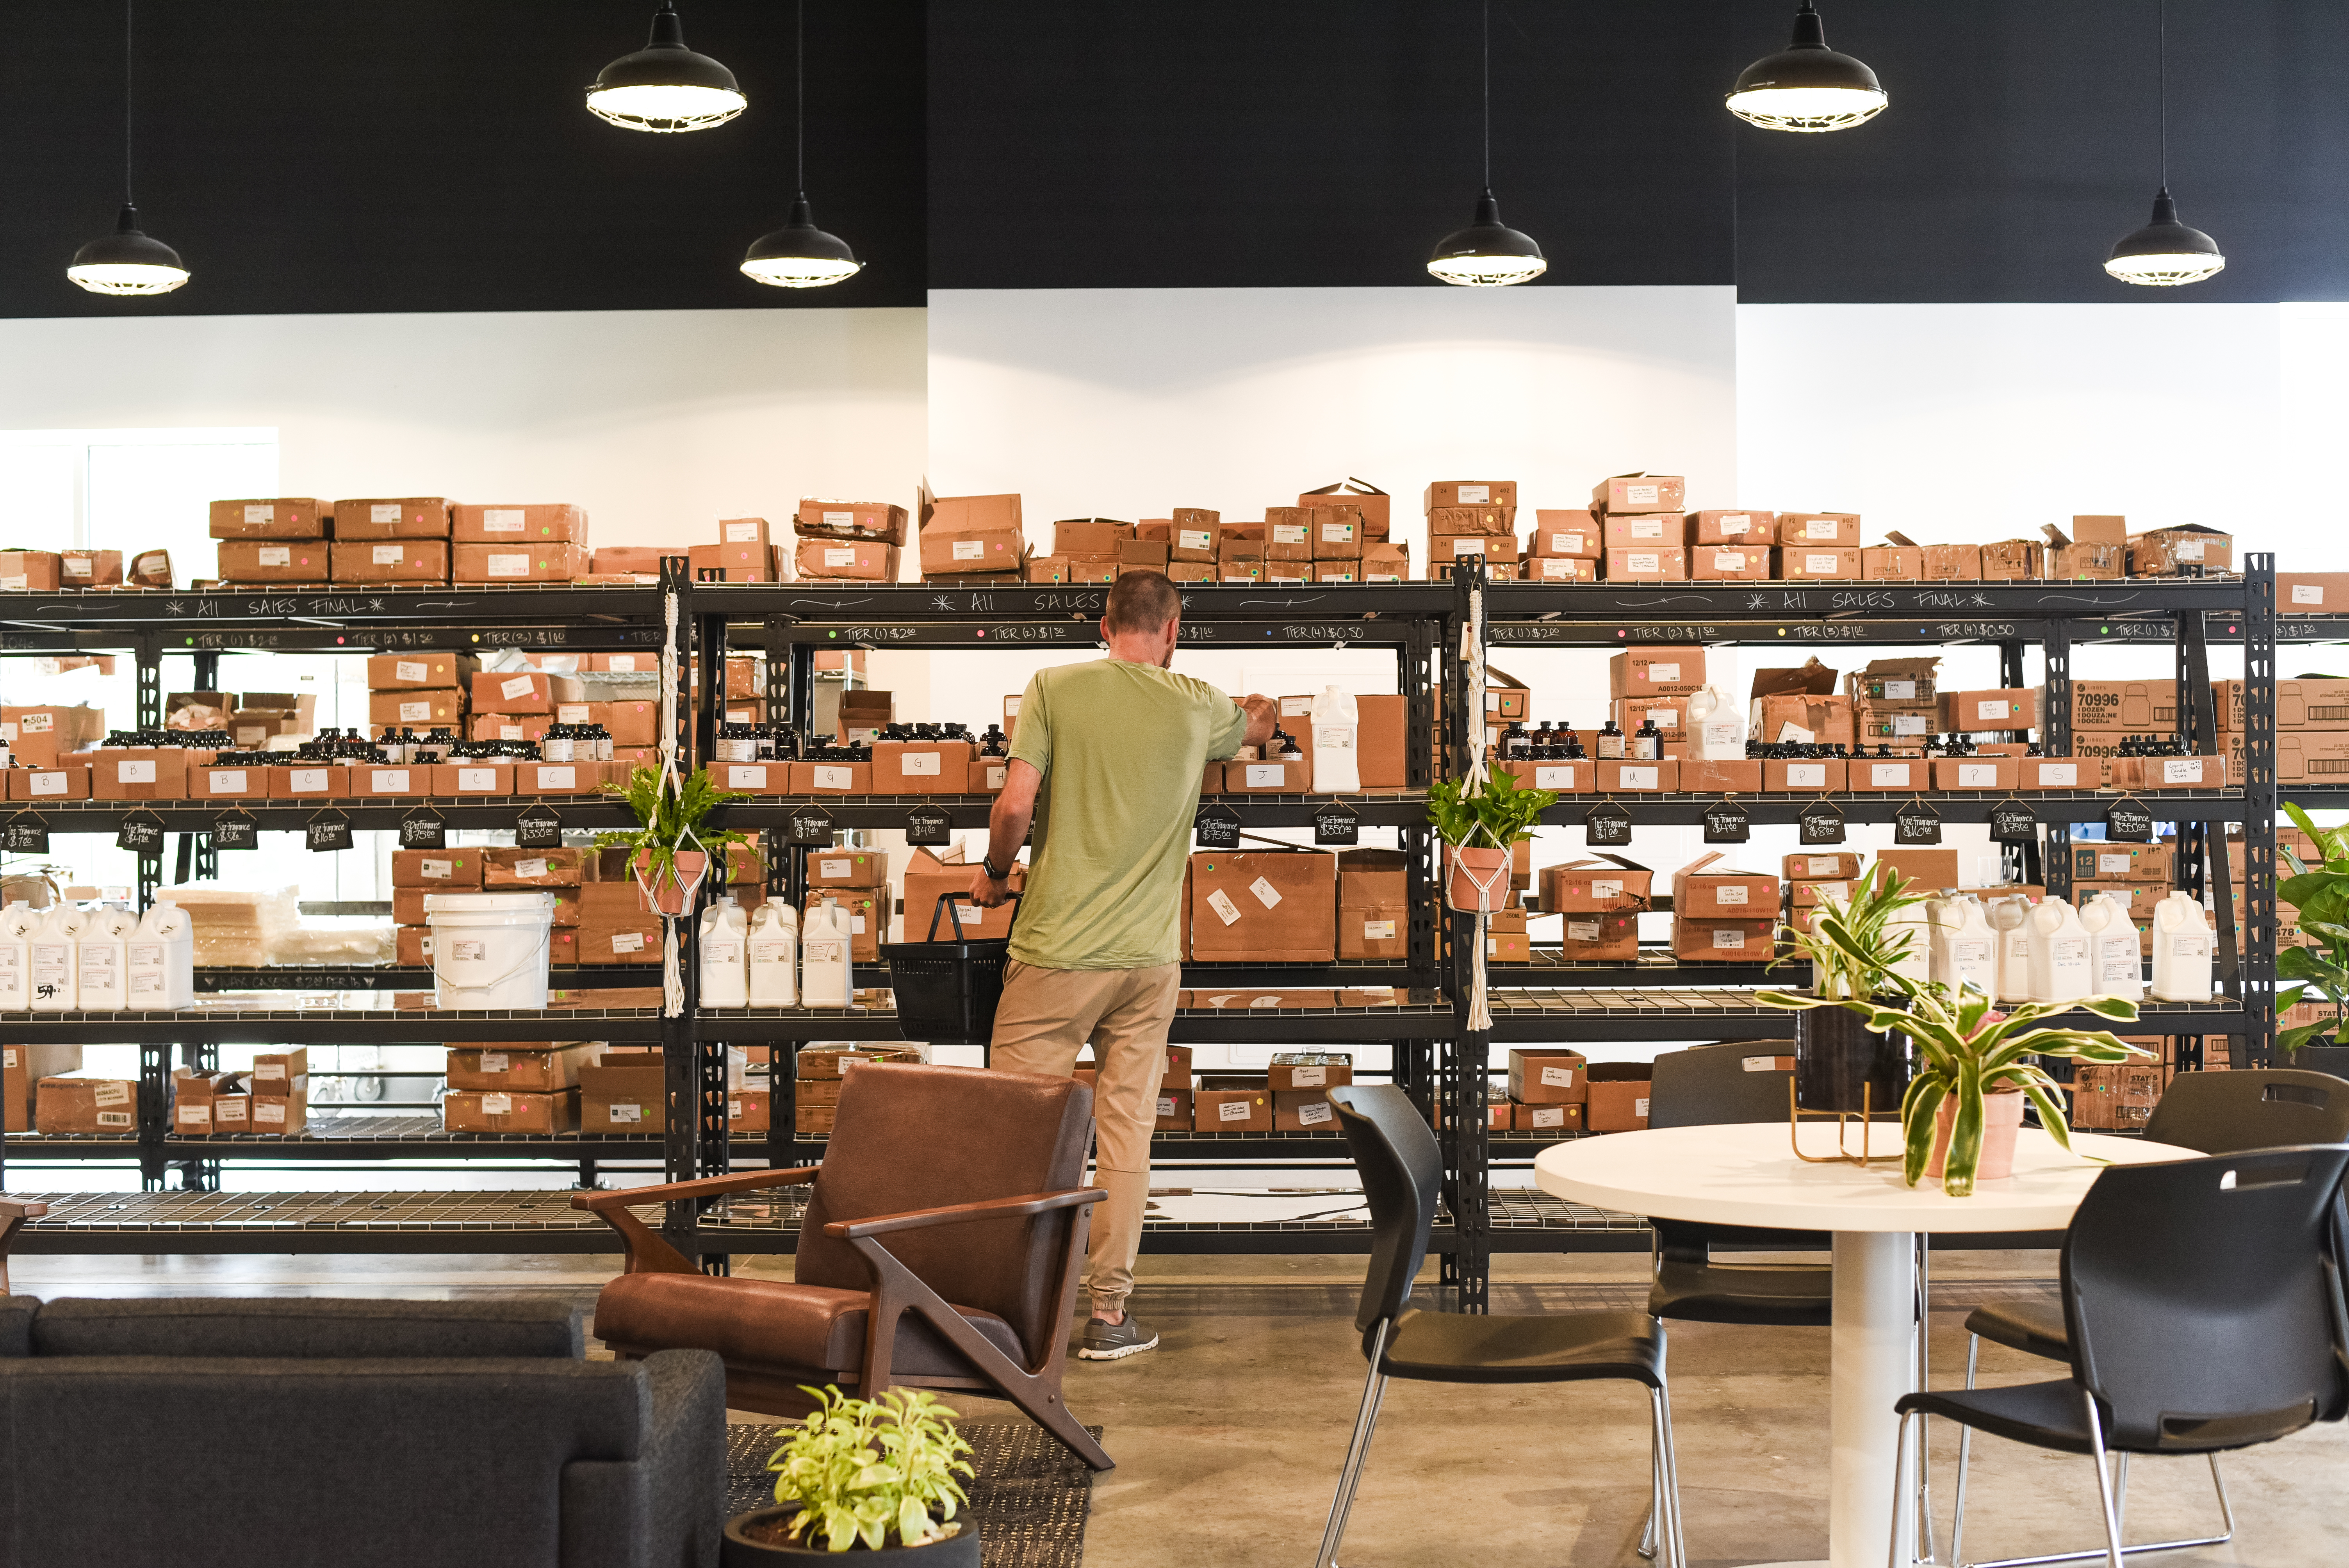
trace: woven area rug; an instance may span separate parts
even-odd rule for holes
[[[1030,1422],[969,1422],[959,1429],[974,1450],[969,1459],[977,1474],[965,1484],[981,1533],[984,1568],[1081,1568],[1092,1471],[1048,1433]],[[729,1428],[729,1517],[771,1505],[773,1480],[764,1465],[782,1439],[781,1427],[737,1423]],[[1099,1439],[1102,1428],[1087,1429]]]

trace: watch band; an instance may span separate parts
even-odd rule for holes
[[[1008,875],[1008,870],[998,868],[993,862],[990,856],[983,855],[981,863],[982,869],[988,877],[993,881],[1004,881]]]

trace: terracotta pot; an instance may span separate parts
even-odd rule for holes
[[[1447,847],[1446,904],[1453,910],[1466,913],[1490,913],[1505,908],[1511,888],[1512,851],[1505,849]]]
[[[643,894],[656,913],[665,915],[682,915],[690,909],[708,868],[709,857],[705,852],[678,851],[674,855],[671,864],[656,874],[653,869],[653,851],[640,849],[632,859],[632,871]]]
[[[1865,1109],[1876,1115],[1898,1114],[1912,1071],[1906,1037],[1868,1030],[1863,1016],[1840,1006],[1810,1009],[1795,1015],[1795,1104],[1803,1110],[1859,1113]]]
[[[2018,1088],[1990,1091],[1984,1097],[1982,1149],[1975,1173],[1976,1182],[2003,1179],[2012,1176],[2017,1137],[2022,1125],[2025,1097]],[[1937,1112],[1933,1148],[1925,1174],[1928,1178],[1941,1179],[1955,1119],[1957,1102],[1954,1094],[1945,1098]]]
[[[798,1508],[794,1504],[761,1510],[735,1517],[725,1527],[721,1547],[720,1568],[754,1568],[794,1563],[863,1563],[889,1557],[910,1563],[918,1557],[920,1568],[978,1568],[981,1562],[980,1535],[975,1521],[966,1512],[960,1515],[964,1526],[957,1535],[916,1547],[894,1545],[874,1553],[860,1546],[849,1553],[836,1554],[821,1548],[770,1544],[750,1539],[747,1528],[789,1518]]]

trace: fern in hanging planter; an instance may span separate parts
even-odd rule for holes
[[[1429,820],[1447,849],[1446,903],[1453,909],[1472,913],[1500,909],[1506,901],[1515,844],[1531,839],[1543,813],[1558,801],[1558,791],[1521,787],[1509,772],[1494,772],[1475,789],[1468,780],[1438,780],[1429,789]]]
[[[738,830],[705,828],[709,814],[726,804],[750,798],[746,794],[719,790],[704,769],[698,769],[680,781],[675,773],[638,765],[625,786],[605,783],[603,792],[621,798],[639,821],[636,830],[599,832],[595,847],[630,849],[632,872],[651,906],[663,915],[680,915],[690,910],[709,868],[709,857],[732,844],[748,844],[749,836]]]

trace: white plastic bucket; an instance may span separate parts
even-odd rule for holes
[[[549,892],[498,893],[432,893],[424,899],[428,927],[431,930],[437,1006],[442,1009],[543,1009],[547,1006],[551,921],[556,898]]]

